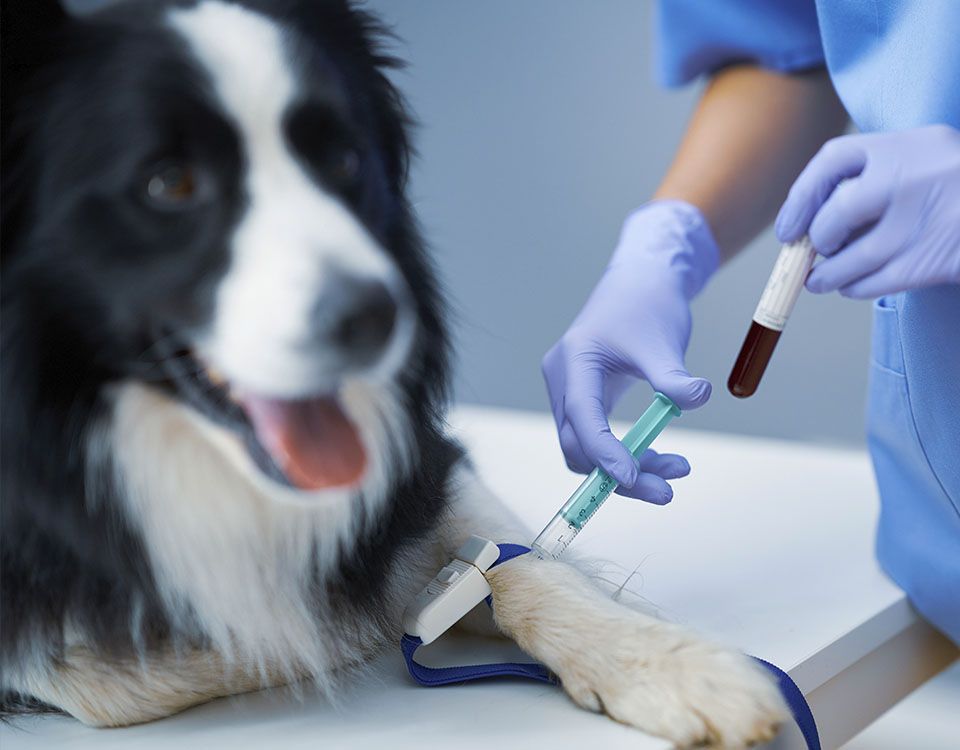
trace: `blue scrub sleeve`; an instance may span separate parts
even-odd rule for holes
[[[734,63],[754,63],[764,68],[785,72],[791,72],[823,66],[824,56],[814,0],[658,0],[656,14],[657,42],[656,46],[657,78],[661,84],[671,87],[683,85],[698,77]]]

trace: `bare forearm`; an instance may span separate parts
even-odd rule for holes
[[[771,72],[752,66],[735,66],[718,73],[709,84],[691,120],[675,158],[654,197],[680,199],[697,206],[707,218],[725,260],[733,256],[771,221],[793,180],[820,146],[828,139],[843,132],[848,118],[825,71],[786,75]]]

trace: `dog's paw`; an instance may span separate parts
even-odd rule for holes
[[[494,611],[499,626],[528,652],[549,666],[561,680],[564,688],[577,704],[592,711],[601,711],[620,722],[663,737],[682,747],[705,744],[734,748],[769,740],[775,735],[779,724],[789,715],[776,684],[760,665],[738,652],[707,642],[684,628],[658,620],[612,601],[569,565],[520,558],[491,572],[488,576],[494,594]]]
[[[708,744],[731,748],[744,747],[774,738],[779,725],[788,715],[778,688],[762,668],[744,655],[702,640],[680,628],[660,623],[651,624],[645,616],[627,611],[616,621],[605,620],[600,636],[581,654],[572,654],[557,663],[556,670],[566,691],[576,703],[590,710],[601,711],[618,721],[666,738],[681,747]]]

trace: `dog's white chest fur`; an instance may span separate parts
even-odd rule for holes
[[[372,446],[382,445],[380,476],[375,470],[361,488],[322,493],[310,501],[263,478],[235,438],[161,393],[134,383],[115,389],[111,428],[105,435],[115,463],[115,481],[121,484],[127,517],[141,535],[161,593],[179,631],[203,633],[219,654],[264,668],[289,668],[321,675],[331,667],[361,659],[340,641],[346,630],[362,627],[345,612],[327,611],[322,585],[365,529],[365,519],[373,518],[385,495],[387,475],[398,467],[375,432],[387,428],[373,394],[357,385],[352,392],[356,412]],[[369,641],[369,650],[384,637],[374,625],[360,639]]]

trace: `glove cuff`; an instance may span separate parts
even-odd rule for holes
[[[676,275],[687,299],[692,299],[701,291],[720,264],[720,255],[718,247],[707,222],[700,210],[690,203],[678,200],[654,200],[642,205],[629,215],[623,225],[618,246],[611,261],[611,265],[616,264],[622,252],[634,252],[639,248],[646,259],[664,261]]]

